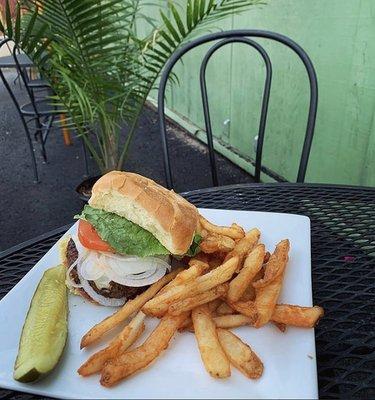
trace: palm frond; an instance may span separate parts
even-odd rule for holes
[[[121,168],[137,125],[137,121],[149,93],[153,89],[163,67],[173,52],[200,30],[235,13],[240,12],[255,4],[261,4],[262,0],[188,0],[180,7],[170,0],[166,4],[166,8],[161,9],[160,2],[143,0],[22,0],[23,14],[19,5],[16,9],[15,15],[11,15],[8,0],[5,9],[5,23],[0,24],[0,31],[6,36],[13,39],[32,59],[45,79],[49,82],[55,94],[50,100],[59,110],[67,115],[66,122],[80,134],[102,170],[115,167],[112,160],[117,160],[117,168]],[[144,38],[137,37],[136,26],[138,20],[144,20],[152,29],[152,33]],[[158,26],[155,18],[141,12],[146,5],[156,7],[160,14],[162,26]],[[129,129],[124,148],[119,148],[120,126],[125,121]],[[172,80],[178,83],[178,76],[172,73]]]
[[[143,103],[146,100],[148,95],[153,87],[165,64],[174,51],[184,43],[189,40],[194,32],[206,24],[216,20],[226,18],[229,12],[234,13],[247,8],[256,4],[261,4],[263,0],[188,0],[185,8],[182,12],[177,10],[172,1],[168,3],[168,7],[173,18],[168,18],[166,14],[161,9],[160,13],[164,26],[158,28],[151,33],[149,37],[145,39],[145,50],[142,52],[143,62],[142,68],[137,73],[148,78],[152,82],[149,87],[147,85],[139,91],[142,95]],[[134,130],[129,136],[124,148],[120,157],[119,166],[121,166],[123,160],[128,150]],[[172,80],[177,81],[176,75],[172,75]],[[129,106],[126,102],[124,106]],[[138,112],[139,108],[134,112]]]

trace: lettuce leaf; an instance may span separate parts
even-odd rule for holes
[[[151,233],[130,221],[116,214],[108,212],[86,205],[80,215],[74,217],[78,219],[83,219],[89,222],[95,229],[101,239],[105,241],[119,254],[132,255],[143,257],[161,255],[169,255],[170,253]],[[192,244],[186,255],[190,257],[195,256],[200,250],[199,245],[202,236],[195,234]]]
[[[200,248],[199,245],[202,240],[202,238],[199,234],[195,234],[194,239],[193,237],[193,242],[190,247],[186,255],[190,257],[193,257],[200,252]]]
[[[151,233],[130,221],[116,214],[108,212],[86,205],[80,215],[76,216],[76,218],[87,220],[95,229],[102,240],[106,241],[114,250],[120,254],[131,255],[142,257],[160,255],[169,255],[170,253]]]

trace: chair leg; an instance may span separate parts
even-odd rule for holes
[[[40,149],[43,160],[46,164],[47,160],[47,157],[44,142],[43,126],[41,122],[40,121],[39,117],[36,117],[35,119],[36,131],[35,135],[38,141],[39,139],[40,141],[41,149]]]
[[[42,137],[43,143],[46,143],[47,138],[50,132],[55,117],[52,115],[45,120],[48,121]]]
[[[41,153],[43,157],[43,159],[45,163],[48,161],[47,158],[47,152],[46,154],[45,144],[49,134],[55,117],[52,115],[47,118],[46,119],[47,122],[45,127],[44,130],[43,132],[42,130],[41,141]]]
[[[37,166],[35,154],[31,138],[31,135],[28,129],[26,124],[24,124],[27,139],[31,156],[32,165],[34,176],[34,183],[39,183],[39,178],[37,168]]]
[[[85,174],[84,176],[85,178],[89,176],[88,161],[87,155],[87,151],[85,143],[83,138],[81,138],[81,142],[82,146],[84,160]]]

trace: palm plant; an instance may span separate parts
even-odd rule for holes
[[[12,39],[34,62],[44,78],[48,80],[55,94],[51,100],[68,116],[68,122],[83,138],[86,145],[102,172],[122,168],[135,132],[140,114],[150,92],[154,87],[163,67],[173,52],[195,33],[213,23],[261,2],[260,0],[185,0],[176,5],[167,0],[165,7],[158,6],[162,24],[157,26],[155,21],[142,13],[142,7],[151,4],[148,0],[28,0],[19,2],[13,17],[7,2],[5,13],[5,23],[0,25],[0,32]],[[151,32],[147,37],[138,37],[135,24],[141,19],[150,26]],[[124,124],[127,128],[124,138],[120,137]]]

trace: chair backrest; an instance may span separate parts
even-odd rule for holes
[[[6,46],[10,49],[12,58],[13,58],[15,70],[18,74],[18,76],[21,80],[23,84],[29,99],[30,105],[34,114],[38,116],[38,111],[35,102],[34,95],[31,89],[28,84],[29,80],[26,69],[22,67],[19,61],[19,56],[22,54],[19,48],[13,43],[13,48],[9,48],[9,43],[13,42],[12,39],[6,38],[0,41],[0,49]],[[19,113],[21,120],[25,123],[25,119],[21,111],[21,105],[14,91],[5,76],[1,67],[0,70],[0,77]]]
[[[173,183],[166,132],[165,111],[165,93],[168,80],[174,66],[181,57],[193,48],[209,42],[220,40],[210,48],[203,59],[200,70],[200,85],[210,162],[213,185],[217,186],[218,182],[211,122],[206,83],[206,67],[212,55],[222,46],[233,43],[244,43],[256,49],[261,56],[266,66],[266,74],[258,133],[255,166],[255,180],[259,183],[261,170],[279,181],[280,176],[262,165],[262,157],[264,137],[266,125],[272,77],[272,65],[268,54],[260,44],[248,38],[252,37],[269,39],[284,44],[295,52],[303,63],[308,74],[310,90],[310,102],[306,130],[297,177],[297,182],[304,182],[314,131],[317,108],[318,91],[316,74],[312,62],[304,50],[296,43],[286,36],[272,32],[260,30],[232,30],[205,35],[186,44],[173,53],[162,72],[158,94],[158,111],[161,137],[163,149],[165,174],[168,188],[173,188]]]

